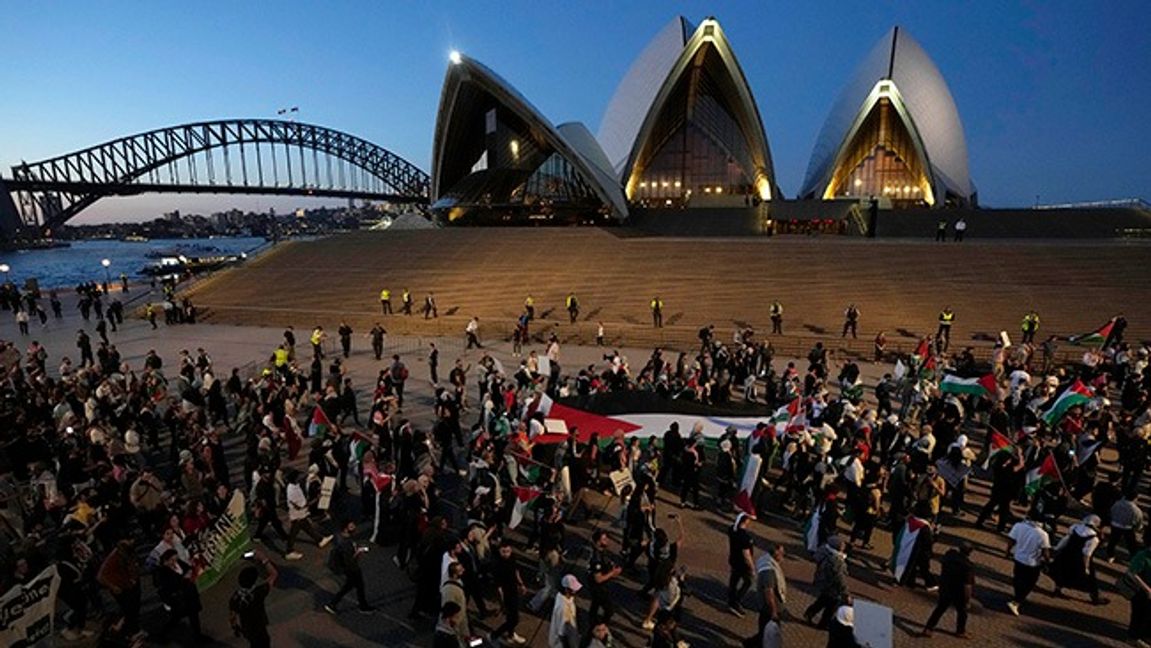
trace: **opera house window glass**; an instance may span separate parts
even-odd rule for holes
[[[660,113],[636,160],[629,185],[632,201],[651,206],[684,205],[703,196],[727,196],[736,201],[749,200],[755,192],[753,181],[755,165],[747,143],[749,138],[742,130],[731,108],[737,92],[714,47],[705,46],[696,54],[689,71],[681,76]]]
[[[931,203],[931,185],[929,177],[911,136],[888,96],[882,96],[874,106],[845,150],[828,186],[824,198],[847,197],[863,198],[885,196],[895,205],[910,206]]]

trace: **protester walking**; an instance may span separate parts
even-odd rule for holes
[[[1038,521],[1036,512],[1029,512],[1025,519],[1014,524],[1008,534],[1007,555],[1013,558],[1014,563],[1012,580],[1013,586],[1013,597],[1007,603],[1008,609],[1017,617],[1020,613],[1020,607],[1037,584],[1044,563],[1050,559],[1050,540],[1047,532]]]
[[[966,629],[969,605],[973,597],[974,579],[974,570],[970,557],[973,547],[969,542],[963,540],[958,547],[951,549],[943,556],[938,603],[930,615],[921,634],[923,636],[929,637],[945,612],[953,606],[956,611],[956,636],[960,638],[969,638]]]
[[[343,584],[330,601],[323,606],[324,611],[334,615],[343,597],[354,589],[356,593],[359,613],[369,614],[376,610],[367,601],[364,578],[360,558],[370,549],[366,546],[357,545],[352,538],[356,528],[356,522],[350,520],[345,523],[330,552],[328,563],[330,569],[338,575],[343,577]]]

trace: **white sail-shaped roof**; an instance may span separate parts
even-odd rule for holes
[[[434,139],[431,173],[433,201],[448,190],[445,169],[451,162],[453,143],[450,136],[453,120],[473,117],[467,98],[461,99],[463,85],[471,84],[490,96],[531,126],[550,147],[573,165],[590,185],[604,205],[610,208],[613,216],[619,220],[627,217],[627,206],[620,186],[607,169],[604,154],[584,125],[572,123],[558,129],[510,84],[492,70],[470,57],[459,55],[448,68],[441,94]],[[573,137],[575,141],[569,141],[567,136]]]
[[[853,131],[866,115],[860,114],[869,108],[869,97],[882,79],[893,82],[918,140],[922,143],[933,176],[932,181],[938,204],[942,204],[945,195],[950,194],[966,203],[974,202],[975,189],[969,175],[967,150],[963,128],[954,99],[941,73],[919,43],[903,29],[895,27],[884,36],[861,63],[835,102],[817,138],[800,195],[804,197],[821,197],[834,172],[834,165],[841,149],[849,145]]]
[[[759,111],[745,76],[719,23],[713,18],[706,18],[697,28],[681,17],[677,17],[656,35],[633,64],[618,87],[605,112],[598,138],[618,178],[625,186],[625,193],[632,191],[627,187],[637,158],[676,84],[690,70],[694,60],[705,47],[714,47],[734,90],[731,99],[733,112],[746,139],[754,168],[746,170],[761,199],[770,199],[776,190],[770,151]]]
[[[645,119],[654,101],[681,55],[693,28],[684,17],[676,17],[659,32],[635,60],[619,84],[607,107],[598,132],[598,138],[618,180],[623,181],[624,169]]]

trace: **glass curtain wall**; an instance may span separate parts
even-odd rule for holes
[[[709,46],[701,49],[687,72],[681,76],[668,99],[639,155],[633,176],[631,201],[644,206],[688,206],[693,198],[710,195],[749,199],[754,193],[754,165],[747,141],[731,106],[738,95],[715,48]]]
[[[917,154],[913,139],[889,98],[881,97],[862,124],[836,170],[824,198],[843,197],[868,198],[882,196],[889,198],[894,206],[920,206],[928,204],[930,197],[930,180],[924,163]]]

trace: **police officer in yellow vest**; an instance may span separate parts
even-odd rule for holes
[[[579,313],[579,303],[574,293],[569,293],[566,299],[566,307],[569,313],[570,323],[574,324],[577,321]]]
[[[402,314],[409,316],[412,314],[412,297],[410,292],[406,287],[402,293]]]
[[[770,309],[770,316],[772,324],[772,334],[783,335],[782,325],[783,317],[783,308],[781,303],[777,300],[772,302]]]
[[[390,290],[385,288],[380,291],[380,300],[382,312],[384,315],[393,314],[390,297]]]
[[[310,337],[310,341],[312,345],[314,357],[321,359],[323,359],[324,356],[322,348],[322,344],[326,336],[322,326],[316,326],[313,331]]]
[[[950,342],[950,332],[954,317],[954,313],[948,305],[940,312],[938,328],[936,336],[941,342],[944,350],[948,347]]]
[[[652,311],[653,326],[656,328],[662,328],[663,323],[662,319],[663,301],[657,296],[652,298],[650,303],[651,313]]]
[[[524,306],[528,321],[534,320],[535,313],[534,302],[532,295],[528,294],[524,302]]]
[[[1040,319],[1036,311],[1032,310],[1024,317],[1021,324],[1022,338],[1022,343],[1026,344],[1030,343],[1034,343],[1034,339],[1040,325]]]
[[[276,371],[285,376],[289,373],[289,353],[284,344],[280,344],[273,352],[273,361]]]

